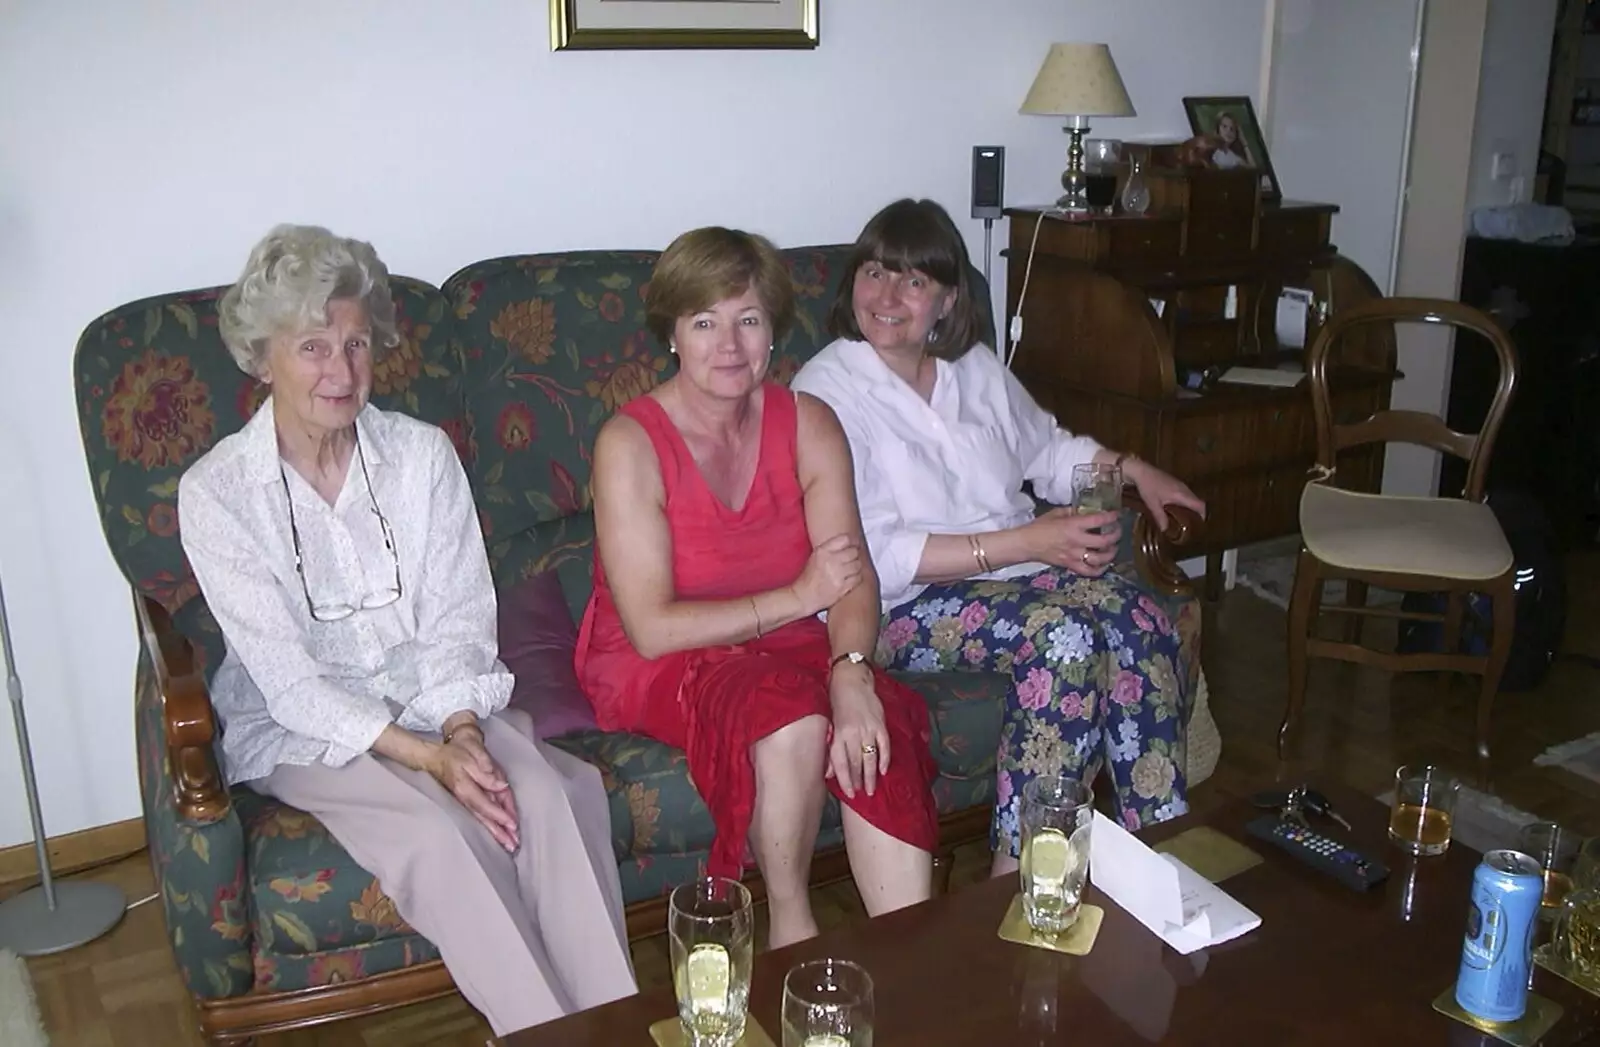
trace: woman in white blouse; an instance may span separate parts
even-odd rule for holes
[[[907,200],[892,203],[869,222],[859,238],[829,320],[835,340],[804,366],[792,385],[831,404],[849,437],[865,534],[880,583],[886,618],[879,639],[879,660],[894,668],[997,670],[1012,673],[1016,684],[1007,706],[998,756],[997,806],[991,836],[996,876],[1016,870],[1021,789],[1035,776],[1066,772],[1090,781],[1107,765],[1123,822],[1134,828],[1185,812],[1184,731],[1198,648],[1135,583],[1108,572],[1120,535],[1117,515],[1056,509],[1037,516],[1023,483],[1049,502],[1070,506],[1073,465],[1117,462],[1164,527],[1163,505],[1178,504],[1203,512],[1203,503],[1182,483],[1142,461],[1061,429],[987,347],[980,344],[965,244],[946,212],[936,202]]]
[[[228,647],[210,690],[222,723],[225,776],[318,817],[355,860],[375,875],[403,918],[434,943],[462,993],[500,1035],[634,993],[604,790],[595,768],[534,741],[530,723],[503,718],[514,680],[497,656],[495,595],[467,477],[447,435],[437,427],[368,405],[374,356],[399,343],[387,271],[370,245],[314,227],[278,226],[253,248],[242,276],[219,303],[220,334],[239,367],[270,386],[271,395],[241,431],[222,440],[181,477],[178,507],[183,547]]]

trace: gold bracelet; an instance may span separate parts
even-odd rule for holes
[[[760,614],[754,596],[750,596],[748,599],[756,620],[756,638],[759,639],[763,637],[763,626]]]
[[[967,535],[975,560],[979,566],[981,573],[991,573],[992,569],[978,536],[974,534]]]
[[[464,722],[442,734],[442,744],[448,745],[456,734],[464,728],[471,728],[478,731],[481,737],[483,737],[483,732],[481,727],[477,720],[473,720]]]

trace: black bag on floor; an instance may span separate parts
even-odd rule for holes
[[[1562,643],[1566,619],[1566,584],[1564,566],[1558,538],[1539,502],[1530,494],[1515,490],[1495,490],[1487,498],[1512,549],[1516,572],[1515,619],[1512,646],[1500,689],[1511,693],[1535,689],[1543,680]],[[1466,653],[1486,655],[1492,633],[1492,601],[1482,593],[1470,593],[1460,649]],[[1397,649],[1401,653],[1440,652],[1442,624],[1434,622],[1401,621]],[[1444,613],[1444,593],[1407,593],[1402,602],[1403,610]]]

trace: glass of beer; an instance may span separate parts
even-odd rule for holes
[[[1554,957],[1560,962],[1569,978],[1590,991],[1600,993],[1600,888],[1589,887],[1575,890],[1566,897],[1557,914],[1551,940]]]
[[[1031,928],[1041,934],[1058,934],[1070,928],[1076,921],[1089,866],[1089,851],[1093,812],[1093,791],[1080,781],[1063,775],[1045,775],[1029,781],[1024,787],[1020,813],[1021,847],[1020,869],[1024,913]]]
[[[1395,775],[1395,790],[1388,833],[1390,839],[1403,849],[1417,855],[1438,855],[1447,851],[1451,838],[1454,809],[1460,786],[1459,780],[1443,769],[1433,765],[1400,766]]]
[[[1118,512],[1122,507],[1123,476],[1121,468],[1114,464],[1091,463],[1075,464],[1072,475],[1073,509],[1081,513]]]
[[[782,1007],[782,1047],[872,1047],[874,1010],[873,985],[870,975],[861,966],[848,961],[828,958],[800,964],[790,969],[785,978]]]
[[[740,882],[724,878],[706,877],[675,887],[669,898],[669,941],[673,978],[684,1034],[691,1047],[732,1047],[744,1034],[753,961],[754,925],[751,894]]]
[[[1541,917],[1550,918],[1560,909],[1565,898],[1573,887],[1573,875],[1579,852],[1583,842],[1577,835],[1553,822],[1535,822],[1524,827],[1518,834],[1517,849],[1538,861],[1543,869],[1543,892],[1541,902]]]

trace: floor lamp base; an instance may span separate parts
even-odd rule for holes
[[[56,908],[50,910],[42,887],[32,888],[0,903],[0,947],[24,956],[48,955],[68,950],[95,940],[116,926],[126,912],[126,897],[120,889],[110,884],[91,882],[56,881],[54,885]]]

